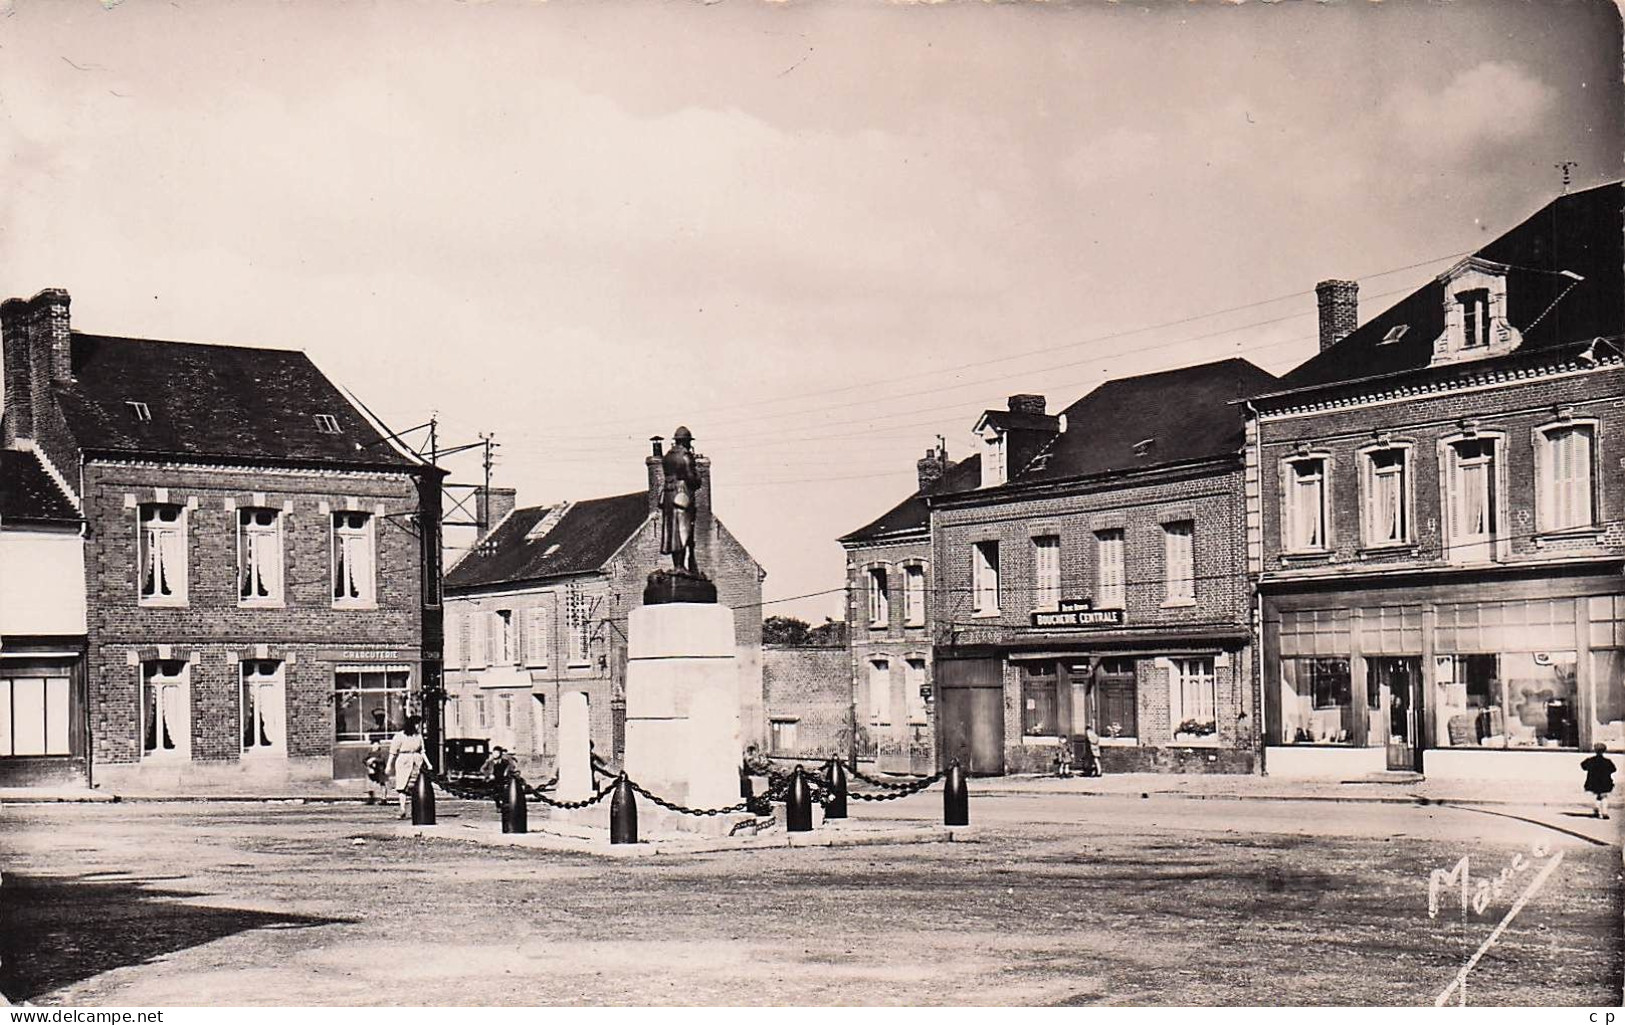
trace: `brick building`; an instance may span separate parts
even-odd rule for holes
[[[986,411],[975,427],[984,444],[976,487],[938,490],[927,497],[936,593],[930,618],[940,752],[983,774],[1050,770],[1058,745],[1082,735],[1087,723],[1100,735],[1105,771],[1255,771],[1259,741],[1243,526],[1243,397],[1269,388],[1276,379],[1244,360],[1229,360],[1108,382],[1054,416],[1041,396],[1013,395],[1006,410]]]
[[[87,335],[70,329],[68,293],[49,290],[0,306],[4,340],[4,443],[9,450],[31,452],[83,515],[86,759],[97,785],[188,789],[218,785],[253,792],[275,791],[291,781],[356,776],[368,740],[386,737],[438,682],[439,472],[402,452],[300,352]]]
[[[1622,369],[1622,188],[1616,183],[1562,197],[1358,328],[1357,293],[1350,282],[1321,283],[1321,352],[1252,400],[1249,424],[1249,562],[1261,590],[1268,771],[1275,775],[1335,775],[1396,770],[1465,777],[1575,775],[1573,752],[1602,740],[1617,750],[1625,741],[1625,585],[1625,474],[1625,373]]]
[[[89,774],[87,697],[84,661],[86,610],[81,517],[65,481],[57,482],[38,453],[25,441],[19,449],[0,449],[0,785],[84,783]]]
[[[931,560],[930,516],[925,499],[933,491],[974,488],[979,478],[979,456],[955,464],[940,444],[917,462],[917,491],[873,521],[839,539],[847,558],[847,646],[849,662],[842,680],[850,683],[850,747],[855,756],[887,772],[929,774],[937,769],[930,618],[936,577]]]
[[[570,690],[586,693],[594,750],[618,760],[623,755],[628,614],[640,604],[648,574],[672,563],[660,553],[660,501],[664,483],[659,458],[649,457],[647,490],[618,496],[515,509],[492,508],[496,522],[487,536],[446,572],[447,698],[444,718],[448,737],[483,738],[516,752],[535,772],[551,772],[556,751],[560,694]],[[713,513],[709,459],[701,455],[695,531],[697,564],[717,585],[718,601],[734,610],[744,741],[766,744],[761,658],[763,570]]]

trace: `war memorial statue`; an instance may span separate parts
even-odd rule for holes
[[[669,447],[662,453],[660,438],[653,439],[654,453],[660,460],[663,482],[661,499],[660,554],[672,556],[672,567],[651,572],[644,593],[645,605],[672,603],[716,603],[716,587],[699,569],[696,558],[696,532],[699,490],[703,486],[691,431],[685,426],[678,426]]]

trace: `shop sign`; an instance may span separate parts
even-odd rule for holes
[[[1031,624],[1035,627],[1055,628],[1113,626],[1121,625],[1125,622],[1123,609],[1110,609],[1094,610],[1090,599],[1066,599],[1059,602],[1056,610],[1031,612]]]

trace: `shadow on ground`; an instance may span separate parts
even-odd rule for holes
[[[33,877],[7,872],[0,887],[0,991],[13,1001],[28,1000],[116,968],[149,962],[167,954],[251,930],[271,928],[304,928],[343,923],[350,920],[198,905],[180,902],[201,895],[197,893],[149,887],[139,880],[100,881],[81,877]]]

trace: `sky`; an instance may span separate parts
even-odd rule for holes
[[[769,613],[843,616],[844,553],[836,541],[913,493],[916,460],[942,434],[953,459],[969,455],[976,416],[1021,391],[1047,395],[1054,412],[1108,379],[1238,355],[1281,374],[1316,351],[1315,282],[1356,278],[1367,318],[1560,193],[1564,160],[1577,188],[1620,178],[1625,131],[1619,12],[1608,2],[1053,3],[711,2],[380,2],[0,0],[0,293],[67,288],[77,330],[300,349],[396,430],[438,417],[442,446],[496,437],[495,479],[529,505],[641,490],[649,438],[686,424],[712,462],[716,514],[765,567]],[[455,481],[480,478],[477,454],[448,458]]]

